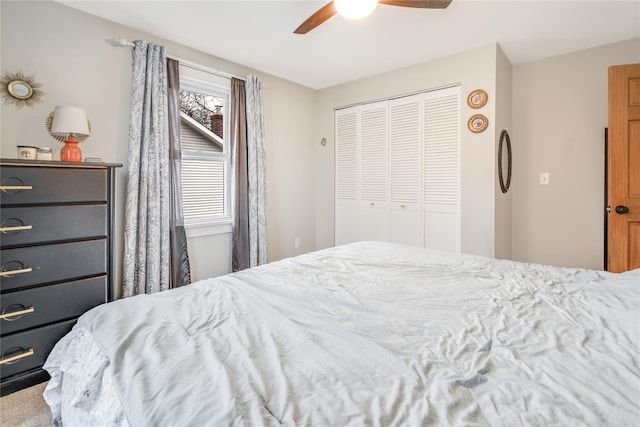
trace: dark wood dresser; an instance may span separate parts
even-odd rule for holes
[[[79,316],[88,310],[111,299],[113,260],[112,254],[113,238],[115,168],[121,164],[91,163],[75,163],[52,161],[31,161],[0,159],[0,361],[0,383],[2,396],[49,379],[42,366],[54,344],[70,330]]]

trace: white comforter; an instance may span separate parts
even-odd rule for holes
[[[139,296],[102,305],[85,314],[68,336],[58,343],[45,365],[52,377],[45,394],[58,425],[207,426],[275,426],[561,425],[622,426],[640,425],[640,270],[617,275],[605,272],[527,264],[425,250],[386,243],[362,242],[312,253],[154,295]]]

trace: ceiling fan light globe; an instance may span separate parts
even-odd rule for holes
[[[366,17],[374,11],[378,3],[378,0],[334,0],[334,2],[337,12],[342,16],[349,19],[360,19]]]

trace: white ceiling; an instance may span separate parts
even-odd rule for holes
[[[561,1],[542,0],[532,1],[510,0],[454,0],[445,10],[413,9],[380,4],[371,16],[359,21],[350,21],[337,15],[306,35],[292,34],[295,28],[326,2],[322,1],[153,1],[124,1],[118,0],[96,1],[56,0],[69,6],[194,48],[225,59],[316,89],[323,88],[497,42],[514,65],[574,51],[640,37],[640,0],[612,1],[579,0]]]

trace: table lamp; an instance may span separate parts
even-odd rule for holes
[[[79,107],[65,106],[56,106],[54,111],[50,115],[47,121],[47,126],[50,133],[55,139],[65,143],[60,152],[60,161],[78,162],[82,161],[82,153],[77,144],[85,140],[90,134],[90,125],[85,110]]]

